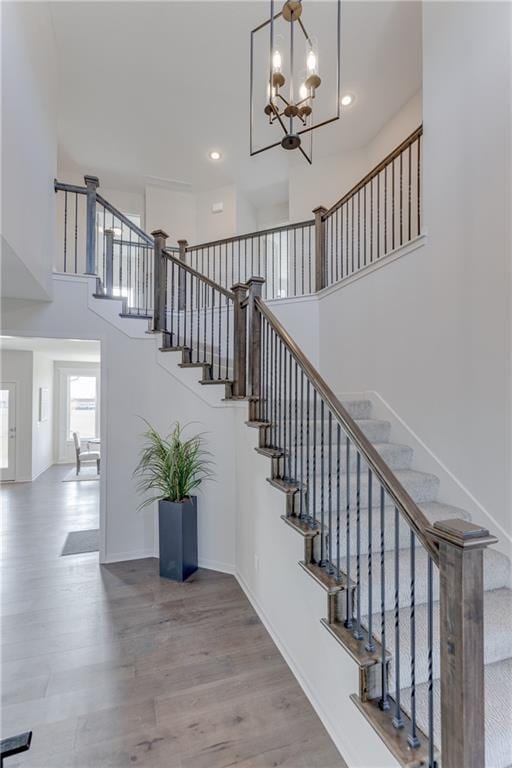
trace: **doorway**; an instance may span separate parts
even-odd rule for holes
[[[14,481],[16,478],[16,384],[13,382],[2,382],[0,385],[0,481]]]

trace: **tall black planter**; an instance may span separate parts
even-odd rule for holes
[[[173,502],[165,500],[159,501],[159,539],[160,577],[183,582],[197,570],[197,498],[194,496],[182,502]]]

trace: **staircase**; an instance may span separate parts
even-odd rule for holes
[[[228,289],[226,283],[234,274],[226,265],[222,284],[200,271],[199,253],[206,248],[208,272],[214,263],[207,245],[196,249],[195,268],[187,260],[187,245],[181,240],[179,249],[166,248],[166,234],[159,229],[150,236],[135,229],[101,197],[101,206],[112,215],[112,228],[104,233],[101,266],[96,268],[98,244],[88,229],[87,270],[98,273],[97,300],[124,297],[123,316],[150,317],[150,331],[162,334],[161,353],[181,352],[181,368],[197,368],[201,386],[220,385],[220,398],[248,400],[247,427],[258,431],[257,452],[270,460],[268,482],[284,496],[282,521],[303,539],[304,555],[299,565],[326,595],[326,616],[321,623],[359,668],[359,690],[350,698],[402,767],[505,768],[512,766],[512,743],[508,725],[512,720],[512,598],[509,560],[494,547],[497,540],[465,511],[446,504],[439,497],[439,478],[415,469],[412,447],[393,442],[391,423],[373,417],[371,404],[366,398],[341,402],[264,302],[266,279],[248,275]],[[341,273],[341,278],[368,267],[366,226],[363,247],[347,254],[325,209],[316,215],[316,286],[321,288]],[[346,205],[361,205],[361,193],[387,173],[395,179],[395,162],[417,142],[419,180],[419,131],[331,211],[341,227]],[[70,194],[87,195],[87,206],[95,206],[96,192],[88,187],[67,189]],[[388,228],[377,234],[385,256]],[[124,227],[121,239],[115,239],[116,220]],[[332,262],[327,261],[326,242],[333,251]],[[409,225],[415,220],[411,207],[407,213]],[[129,255],[134,247],[139,252],[135,260]],[[116,295],[113,274],[119,277]]]

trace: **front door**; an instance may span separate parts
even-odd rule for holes
[[[16,476],[15,458],[16,456],[16,387],[15,383],[0,383],[0,481],[14,481]]]

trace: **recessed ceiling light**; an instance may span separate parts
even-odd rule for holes
[[[214,161],[217,161],[221,159],[221,153],[217,150],[213,150],[209,152],[209,158]]]
[[[341,99],[341,105],[345,107],[346,107],[350,106],[353,102],[354,100],[354,96],[350,94],[345,94]]]

